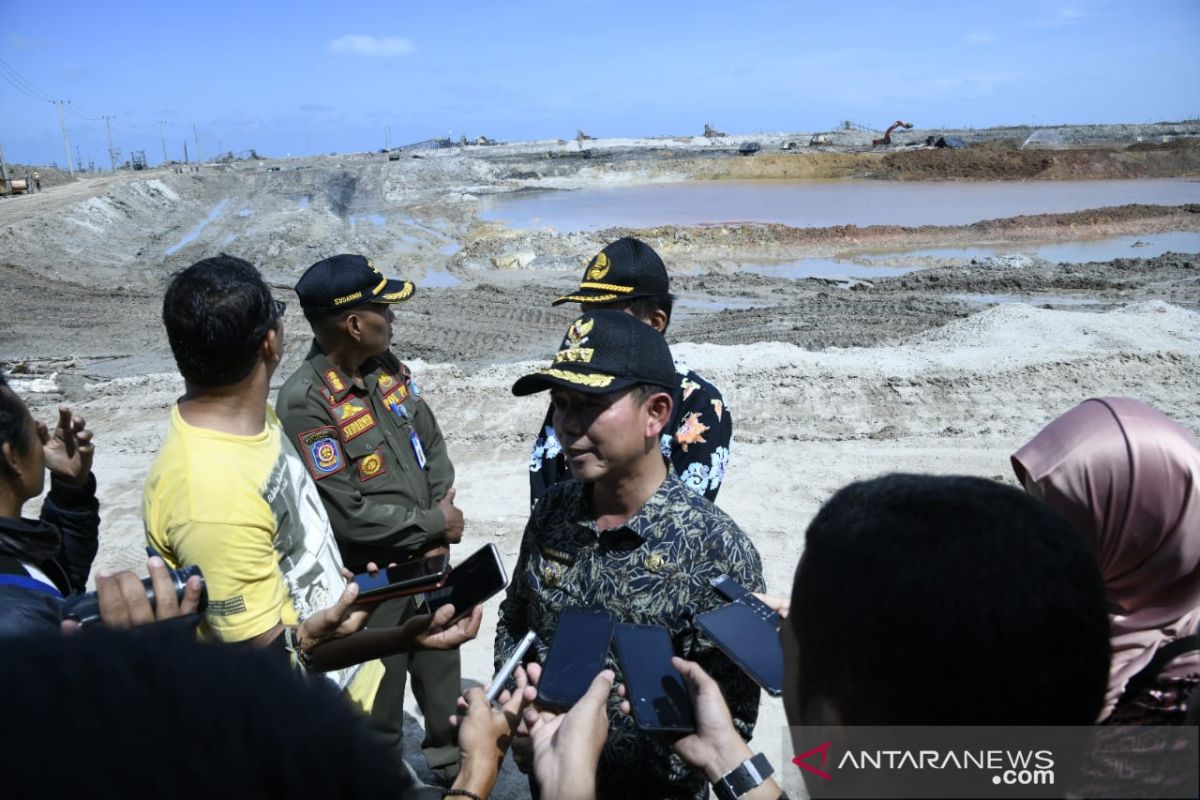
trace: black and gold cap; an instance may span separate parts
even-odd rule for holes
[[[625,312],[614,310],[597,310],[585,314],[572,323],[550,366],[522,377],[515,382],[512,388],[513,395],[524,396],[559,386],[589,394],[603,394],[620,390],[636,384],[653,384],[671,391],[678,381],[671,353],[665,339],[656,329]]]
[[[387,278],[376,268],[371,260],[361,255],[341,254],[318,261],[307,269],[294,287],[303,309],[339,310],[348,309],[363,303],[398,303],[408,300],[414,294],[415,286],[411,281]]]
[[[625,237],[609,244],[598,254],[589,261],[578,289],[573,293],[556,299],[551,305],[557,305],[569,302],[590,303],[609,303],[636,298],[662,295],[669,293],[669,279],[663,261],[650,246],[635,238]]]

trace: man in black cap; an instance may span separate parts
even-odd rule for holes
[[[676,473],[688,488],[714,502],[728,469],[732,432],[732,419],[719,390],[696,373],[678,364],[670,389],[673,396],[673,412],[664,429],[660,444]],[[574,293],[558,298],[552,305],[578,301],[584,311],[603,308],[623,311],[637,318],[664,336],[669,325],[674,298],[670,293],[666,268],[656,252],[638,239],[626,237],[609,244],[589,262],[579,287]],[[551,408],[536,439],[530,458],[531,503],[536,503],[549,487],[571,476],[561,447],[553,429]]]
[[[752,543],[727,514],[687,487],[670,468],[658,444],[672,413],[677,376],[667,343],[659,333],[627,313],[601,309],[584,315],[571,325],[551,365],[519,379],[512,388],[517,396],[550,390],[552,403],[552,425],[574,479],[554,484],[535,506],[526,528],[513,577],[500,610],[494,656],[499,666],[529,629],[539,634],[538,659],[544,659],[563,606],[604,607],[620,621],[667,627],[678,655],[700,663],[720,684],[740,733],[748,739],[758,714],[759,688],[709,642],[692,635],[692,616],[724,604],[709,582],[724,573],[751,591],[764,591],[760,558]],[[600,762],[598,797],[646,798],[707,797],[707,781],[670,753],[669,746],[637,728],[631,718],[615,712],[619,700],[614,696],[610,703],[610,733]],[[622,681],[621,666],[609,656],[608,664]]]
[[[390,351],[394,304],[408,300],[415,290],[411,282],[386,278],[362,255],[337,255],[312,264],[295,287],[315,339],[303,366],[284,383],[277,400],[277,413],[316,483],[347,567],[358,574],[371,562],[386,564],[448,552],[448,546],[462,540],[463,513],[454,506],[454,471],[439,426],[408,368]],[[387,670],[372,710],[375,726],[398,745],[402,738],[404,688],[408,671],[413,674],[413,693],[425,716],[426,736],[422,745],[429,767],[446,779],[457,773],[458,753],[455,731],[448,721],[460,692],[460,661],[458,651],[435,652],[422,650],[383,658]],[[383,602],[368,621],[371,628],[401,624],[417,612],[412,598],[399,598]]]

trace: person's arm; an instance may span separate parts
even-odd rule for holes
[[[672,749],[690,766],[702,772],[710,784],[714,784],[754,755],[734,723],[718,683],[703,670],[699,664],[675,657],[671,662],[683,677],[691,697],[696,724],[696,731],[673,742]],[[744,800],[778,800],[783,792],[773,779],[769,778],[761,784],[740,797]],[[622,703],[622,710],[628,714],[628,700]]]
[[[553,407],[549,408],[537,435],[530,456],[530,500],[531,508],[535,506],[538,500],[555,484],[570,477],[559,443],[553,429]]]
[[[607,740],[609,725],[607,706],[615,675],[612,670],[605,669],[595,677],[584,696],[565,713],[531,707],[524,709],[524,722],[532,742],[533,771],[542,796],[550,800],[595,800],[595,778],[601,753]],[[529,668],[529,680],[535,688],[541,676],[540,665],[532,664]],[[531,703],[536,697],[535,690],[525,689],[526,694]]]
[[[445,441],[435,416],[427,401],[417,401],[414,416],[414,427],[421,439],[426,458],[431,494],[435,501],[442,499],[454,485],[455,471],[449,456]]]
[[[385,501],[378,497],[365,498],[359,487],[361,482],[331,419],[311,404],[295,398],[285,408],[282,396],[278,413],[289,443],[298,452],[317,487],[334,531],[338,539],[372,547],[416,553],[443,543],[446,532],[446,514],[439,505],[429,509],[422,509]],[[315,431],[330,437],[342,460],[342,467],[328,473],[316,469],[311,459],[304,455],[301,436],[313,436]]]
[[[82,417],[75,416],[67,406],[60,406],[57,425],[52,432],[43,423],[37,423],[38,434],[42,444],[46,467],[51,477],[50,491],[44,501],[40,515],[42,520],[58,527],[62,535],[62,543],[56,559],[66,572],[71,589],[77,592],[85,591],[87,578],[98,549],[99,505],[96,495],[96,483],[91,471],[94,449],[92,434]]]
[[[536,512],[527,523],[516,564],[513,569],[512,578],[506,590],[505,598],[500,605],[494,648],[494,668],[499,669],[508,658],[522,637],[530,630],[528,616],[528,589],[525,577],[525,572],[536,529]]]

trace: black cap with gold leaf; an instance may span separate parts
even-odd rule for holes
[[[411,299],[416,287],[411,281],[387,278],[376,268],[371,260],[360,255],[340,254],[321,260],[310,266],[298,281],[295,288],[302,308],[341,311],[367,302],[382,303],[398,303]]]
[[[609,244],[588,263],[578,289],[570,294],[556,299],[551,305],[557,305],[569,302],[602,304],[643,297],[659,296],[669,293],[669,279],[663,261],[650,246],[635,238],[625,237]]]
[[[636,384],[650,384],[660,386],[669,391],[679,382],[670,351],[665,339],[658,331],[629,314],[615,310],[597,310],[585,314],[572,323],[550,366],[519,378],[512,387],[513,394],[519,396],[531,394],[558,386],[590,394],[603,394],[620,390]]]

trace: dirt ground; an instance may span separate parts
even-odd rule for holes
[[[443,427],[458,473],[458,499],[469,522],[463,552],[491,540],[513,564],[526,518],[528,448],[545,408],[545,397],[512,398],[510,384],[552,353],[576,309],[549,304],[577,282],[583,260],[608,240],[632,232],[657,247],[667,263],[679,303],[668,335],[674,354],[720,387],[735,419],[734,458],[718,503],[744,528],[763,555],[768,590],[787,594],[808,519],[831,493],[847,482],[894,470],[971,474],[1012,481],[1007,457],[1049,420],[1091,395],[1136,395],[1200,431],[1200,253],[1176,253],[1075,264],[1008,255],[978,259],[894,254],[878,265],[919,269],[908,274],[855,280],[799,279],[744,272],[743,262],[975,244],[1058,242],[1200,230],[1200,206],[1128,206],[990,220],[964,226],[795,228],[751,223],[565,233],[517,230],[479,219],[480,195],[537,188],[572,188],[674,177],[790,177],[796,164],[810,171],[891,179],[1176,176],[1200,173],[1194,140],[1120,129],[1107,142],[1092,129],[1057,150],[1016,148],[1031,132],[978,132],[974,146],[954,153],[903,147],[874,152],[857,140],[800,154],[773,150],[755,161],[703,140],[599,141],[585,158],[574,141],[457,149],[389,162],[375,155],[240,164],[193,173],[158,170],[78,181],[0,202],[0,363],[40,419],[65,401],[87,416],[98,437],[96,466],[104,519],[97,568],[143,568],[141,485],[164,431],[169,407],[182,390],[158,319],[163,285],[172,271],[223,249],[256,261],[285,300],[295,300],[289,288],[307,264],[335,252],[363,252],[418,279],[418,295],[398,309],[396,352],[412,366]],[[764,698],[754,746],[782,766],[789,760],[780,701]],[[464,676],[488,680],[497,601],[491,602],[480,639],[463,648]],[[276,384],[297,366],[309,339],[295,302],[287,310],[287,357]],[[508,763],[494,797],[525,797],[524,783]],[[536,252],[537,267],[499,268],[507,253]],[[419,740],[420,715],[410,697],[410,750]],[[807,136],[778,136],[772,148]]]

